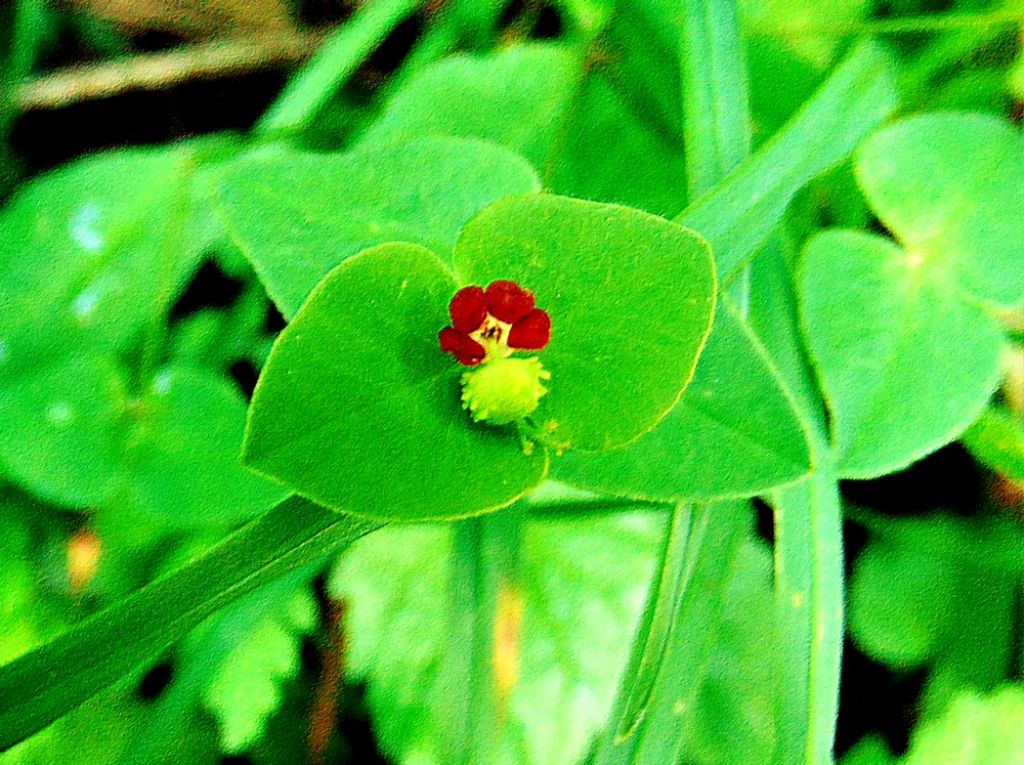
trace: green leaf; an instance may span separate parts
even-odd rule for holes
[[[677,405],[656,428],[624,449],[597,454],[570,453],[552,462],[552,476],[582,488],[635,498],[682,501],[706,500],[718,497],[751,496],[799,478],[811,469],[806,430],[763,349],[727,301],[723,301],[692,381]]]
[[[229,612],[202,629],[202,634],[191,637],[186,645],[182,659],[202,663],[208,683],[202,692],[202,701],[217,719],[223,751],[230,753],[240,753],[250,747],[260,735],[268,718],[280,706],[282,682],[295,676],[300,666],[302,635],[311,631],[316,623],[316,604],[307,583],[302,582],[300,587],[277,587],[239,604]],[[211,638],[230,647],[212,663],[207,657]]]
[[[217,610],[266,583],[339,550],[375,528],[374,524],[342,516],[295,497],[289,499],[244,527],[183,568],[107,608],[48,643],[0,668],[0,751],[11,747],[149,662]]]
[[[962,301],[950,276],[940,265],[873,235],[850,231],[829,231],[814,237],[805,249],[800,288],[803,323],[810,351],[832,413],[832,433],[840,474],[847,477],[872,477],[905,466],[957,436],[977,417],[996,386],[1000,371],[1001,333],[998,324],[979,307]]]
[[[857,642],[868,654],[902,671],[921,665],[952,636],[947,633],[958,628],[949,607],[957,593],[957,563],[944,550],[890,541],[883,539],[870,544],[857,560],[850,586],[850,629]]]
[[[552,316],[552,341],[539,357],[551,376],[548,394],[541,401],[533,419],[558,447],[603,450],[627,444],[658,423],[672,407],[689,381],[712,320],[716,279],[706,244],[690,231],[640,211],[546,195],[534,195],[506,199],[492,204],[466,225],[456,247],[455,270],[461,282],[485,285],[496,279],[513,279],[536,293],[538,304]]]
[[[161,370],[155,377],[145,394],[135,405],[139,413],[129,434],[124,459],[126,478],[125,493],[136,509],[169,525],[181,526],[231,524],[267,510],[287,495],[283,488],[243,468],[238,456],[242,444],[246,417],[245,401],[223,376],[197,368],[173,366]]]
[[[929,765],[940,762],[946,765],[1000,765],[1024,760],[1024,691],[1018,686],[1004,688],[985,696],[969,692],[961,693],[951,704],[944,716],[923,725],[916,730],[903,765]]]
[[[840,761],[841,765],[898,765],[899,760],[891,754],[880,734],[870,734],[863,738],[852,748],[846,753]]]
[[[57,504],[80,508],[98,504],[108,499],[121,470],[120,459],[123,440],[123,421],[127,408],[127,396],[122,371],[108,358],[82,355],[22,377],[0,389],[0,462],[11,479],[27,490]]]
[[[191,236],[190,178],[196,160],[190,150],[179,148],[111,152],[84,159],[37,178],[18,192],[0,214],[0,374],[67,353],[84,342],[106,348],[124,348],[145,324],[161,315],[196,264],[200,246]]]
[[[548,465],[543,449],[527,457],[515,431],[474,424],[460,405],[458,381],[462,368],[438,350],[437,331],[448,324],[447,303],[457,287],[450,272],[432,253],[417,245],[394,243],[370,249],[331,271],[276,342],[252,401],[244,452],[247,463],[325,505],[364,516],[409,520],[473,515],[507,505],[542,480]],[[387,467],[388,480],[381,480],[381,466]]]
[[[926,518],[884,519],[864,514],[860,518],[872,533],[868,545],[855,563],[849,591],[851,637],[867,654],[899,671],[924,665],[929,670],[919,707],[924,718],[944,710],[950,699],[965,688],[989,689],[1002,680],[1013,660],[1012,628],[1016,618],[1015,588],[1020,574],[1021,530],[1009,519],[977,517],[964,519],[941,515]]]
[[[379,143],[428,135],[440,135],[482,138],[505,146],[523,155],[539,170],[544,169],[583,68],[580,55],[563,46],[546,43],[514,46],[480,56],[459,55],[442,60],[426,68],[403,86],[385,107],[381,116],[363,136],[363,143]]]
[[[0,664],[8,662],[23,654],[40,643],[53,632],[56,625],[40,586],[40,576],[33,551],[39,545],[29,521],[38,508],[26,505],[8,494],[0,494]]]
[[[898,238],[911,257],[937,269],[947,269],[962,288],[977,298],[1007,307],[1024,302],[1024,270],[1021,266],[1019,242],[1024,238],[1024,221],[1012,212],[1024,208],[1024,187],[1019,180],[1024,167],[1024,137],[1004,120],[981,114],[936,113],[907,119],[877,133],[859,150],[856,166],[857,177],[873,209]]]
[[[625,513],[575,520],[535,518],[527,522],[520,564],[523,627],[512,635],[519,658],[518,683],[512,688],[496,747],[502,760],[531,765],[578,762],[586,751],[591,735],[604,721],[643,600],[662,519],[645,513]],[[450,687],[443,684],[452,628],[446,599],[437,595],[449,589],[452,526],[446,525],[394,526],[370,538],[343,557],[330,579],[329,590],[349,603],[350,644],[347,663],[353,678],[368,681],[368,700],[384,749],[399,762],[440,763],[441,747],[451,724],[445,714]]]
[[[964,444],[974,457],[993,470],[1012,480],[1024,482],[1024,423],[1008,409],[989,405],[963,435],[962,440]]]
[[[676,218],[679,222],[696,230],[710,242],[716,260],[720,282],[726,283],[737,274],[745,262],[764,242],[780,220],[793,195],[819,174],[838,164],[894,110],[896,99],[891,57],[875,43],[865,43],[856,47],[796,115],[754,154],[711,191],[693,203]]]
[[[685,165],[682,144],[676,131],[667,132],[658,124],[652,125],[621,90],[615,73],[601,66],[595,66],[582,73],[583,80],[565,125],[564,134],[554,148],[553,158],[545,170],[545,179],[552,191],[568,196],[637,207],[656,214],[668,216],[678,211],[681,199],[685,199]]]
[[[502,196],[537,190],[540,184],[531,168],[519,157],[502,148],[474,140],[447,138],[425,138],[401,143],[362,147],[350,154],[328,155],[276,149],[240,159],[226,169],[220,190],[220,207],[233,241],[252,262],[272,299],[287,318],[291,318],[316,284],[329,270],[363,249],[394,240],[414,242],[429,247],[448,261],[461,225],[486,204]]]

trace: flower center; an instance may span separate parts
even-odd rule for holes
[[[508,346],[507,340],[512,324],[508,322],[504,322],[487,313],[479,328],[469,334],[469,337],[482,345],[486,352],[485,361],[509,357],[513,353],[513,349]]]

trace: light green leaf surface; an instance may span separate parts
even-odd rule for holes
[[[805,250],[800,283],[802,318],[808,344],[832,413],[833,440],[839,472],[846,477],[872,477],[903,467],[956,437],[977,417],[996,386],[1000,372],[1001,332],[997,322],[977,306],[962,301],[947,269],[874,235],[850,231],[829,231],[812,238]]]
[[[1024,275],[1020,244],[1024,237],[1024,220],[1013,212],[1024,208],[1024,185],[1019,181],[1024,170],[1024,136],[1002,119],[987,115],[963,113],[937,113],[910,118],[876,133],[857,153],[856,175],[873,209],[901,242],[911,258],[922,261],[931,268],[951,271],[950,278],[976,298],[1005,306],[1024,303]]]
[[[940,718],[927,723],[916,730],[903,765],[1002,765],[1024,761],[1024,693],[1019,686],[1011,686],[984,696],[969,692],[961,693],[950,705],[946,713]]]
[[[897,102],[891,56],[875,43],[864,43],[854,48],[808,102],[769,140],[750,158],[707,194],[691,203],[677,218],[679,222],[696,230],[710,242],[718,267],[720,282],[728,283],[775,228],[794,195],[812,179],[840,162],[893,111]]]
[[[287,492],[280,486],[244,468],[239,457],[246,419],[244,399],[222,375],[198,368],[171,366],[160,371],[135,406],[138,413],[128,434],[124,457],[125,482],[124,494],[138,511],[173,526],[227,525],[253,516],[268,509],[285,498]]]
[[[295,676],[300,667],[302,634],[311,632],[316,623],[316,604],[308,583],[301,581],[299,587],[287,580],[237,605],[191,636],[184,649],[183,659],[198,662],[202,665],[207,684],[202,693],[202,702],[217,720],[223,752],[239,753],[248,749],[263,732],[267,719],[280,707],[283,683]],[[217,660],[214,664],[209,658],[210,639],[229,649],[213,652]]]
[[[651,428],[671,409],[688,383],[710,326],[714,307],[715,278],[707,245],[689,230],[637,210],[546,195],[508,198],[493,204],[466,225],[456,247],[455,270],[460,282],[485,285],[496,279],[512,279],[536,293],[537,304],[552,316],[552,340],[539,356],[551,376],[549,391],[532,417],[558,447],[602,450],[624,445]]]
[[[277,149],[243,158],[227,168],[220,190],[220,209],[234,243],[249,257],[273,301],[287,318],[291,318],[319,280],[331,269],[363,249],[392,240],[422,243],[448,261],[460,227],[478,210],[501,196],[538,190],[540,184],[532,170],[517,154],[477,140],[446,138],[423,138],[402,143],[363,147],[349,154],[328,155]]]
[[[988,406],[979,417],[963,434],[962,441],[974,457],[993,470],[1014,481],[1024,481],[1024,424],[1020,416],[1003,407]]]
[[[342,264],[326,277],[276,343],[254,394],[245,445],[245,462],[324,505],[363,516],[400,519],[459,517],[482,513],[509,503],[543,480],[548,460],[542,449],[527,457],[514,429],[474,424],[461,406],[458,380],[463,368],[438,349],[437,331],[448,324],[447,303],[457,288],[449,270],[431,252],[417,245],[395,243],[368,250]],[[381,468],[386,467],[390,480],[381,480]]]
[[[460,55],[447,58],[426,68],[407,83],[385,107],[381,116],[362,137],[364,143],[384,143],[398,139],[435,135],[474,137],[495,142],[522,154],[540,171],[544,169],[580,77],[582,66],[580,55],[563,46],[543,43],[511,46],[499,51],[477,56]]]
[[[261,586],[339,550],[375,528],[375,524],[344,517],[298,498],[290,498],[174,573],[132,594],[44,645],[0,667],[0,752],[6,749],[68,713],[99,692],[140,669],[216,611]]]
[[[105,348],[120,348],[137,336],[141,327],[164,311],[195,266],[199,252],[191,231],[190,177],[195,161],[191,151],[181,148],[111,152],[89,157],[39,177],[19,190],[0,213],[0,375],[69,352],[84,343]]]
[[[580,487],[635,498],[684,501],[753,495],[798,478],[811,469],[807,436],[794,407],[761,347],[727,301],[717,309],[715,322],[692,381],[679,402],[658,426],[624,449],[597,454],[570,453],[553,461],[552,476]]]
[[[675,131],[666,133],[660,124],[651,124],[628,95],[622,92],[617,73],[595,65],[581,74],[582,82],[551,162],[544,169],[545,180],[555,192],[573,197],[637,207],[656,214],[668,216],[678,211],[681,199],[685,199],[685,165],[681,142]]]
[[[54,503],[81,508],[104,502],[109,496],[121,471],[120,460],[128,396],[121,369],[106,357],[81,355],[72,359],[23,376],[0,388],[0,462],[12,480],[27,490]]]
[[[627,513],[595,518],[528,521],[520,565],[524,612],[521,632],[515,635],[519,657],[519,679],[512,692],[497,743],[498,761],[528,765],[569,765],[583,757],[592,734],[604,722],[648,583],[661,525],[660,518],[643,513]],[[449,590],[451,526],[394,526],[370,538],[342,559],[330,579],[329,590],[349,603],[351,639],[348,657],[351,676],[368,681],[368,700],[385,750],[400,763],[440,763],[440,747],[450,723],[445,716],[447,687],[442,683],[451,628],[446,599],[437,595]]]
[[[856,562],[849,590],[850,615],[849,628],[853,640],[871,657],[899,671],[925,666],[927,673],[919,708],[923,719],[942,712],[952,698],[965,688],[989,689],[1002,680],[1013,661],[1014,589],[1020,575],[1021,536],[1019,527],[1006,519],[977,517],[966,519],[942,515],[924,518],[889,519],[866,515],[861,516],[872,533],[868,545]]]

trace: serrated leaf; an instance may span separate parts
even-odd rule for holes
[[[281,684],[296,674],[300,666],[302,635],[312,630],[316,620],[316,605],[308,584],[301,582],[299,587],[277,587],[237,606],[189,641],[184,658],[189,661],[189,646],[192,652],[191,660],[203,662],[208,683],[202,691],[202,702],[216,717],[224,751],[230,753],[244,752],[261,734],[267,718],[276,711],[281,701]],[[213,666],[202,654],[208,650],[203,638],[228,645],[229,649],[221,654]]]
[[[449,270],[431,252],[417,245],[397,243],[376,247],[346,261],[327,276],[276,342],[252,400],[244,454],[248,464],[327,506],[365,516],[400,519],[468,516],[506,505],[542,480],[548,464],[542,449],[527,457],[514,430],[474,424],[460,405],[458,379],[463,369],[438,350],[437,331],[448,324],[447,303],[457,287]],[[387,465],[390,480],[381,481],[380,466]]]
[[[44,645],[0,668],[0,751],[10,747],[48,725],[154,658],[216,611],[261,586],[334,553],[375,528],[375,524],[344,517],[294,496],[245,526],[184,567],[121,600]]]
[[[982,300],[1009,307],[1024,302],[1024,277],[1019,244],[1024,238],[1024,221],[1012,212],[1024,206],[1024,186],[1019,182],[1024,165],[1024,136],[1003,120],[988,115],[961,113],[937,113],[909,118],[876,133],[859,150],[856,162],[857,177],[873,209],[899,239],[910,256],[934,267],[950,269],[951,277],[964,290]]]
[[[506,149],[475,140],[448,138],[420,138],[414,141],[362,147],[348,154],[328,155],[277,149],[238,160],[227,168],[220,188],[219,203],[233,241],[252,262],[272,299],[285,316],[291,318],[316,284],[330,270],[362,249],[390,241],[408,241],[429,247],[447,261],[463,223],[486,204],[502,196],[538,190],[540,184],[531,168],[519,157]]]
[[[977,417],[995,388],[999,377],[1002,336],[998,323],[979,307],[962,300],[947,268],[874,235],[850,231],[831,231],[814,236],[805,249],[799,286],[803,327],[832,415],[833,442],[840,474],[849,477],[872,477],[903,467],[956,437]]]
[[[1017,686],[1005,688],[985,696],[974,693],[962,693],[952,701],[946,713],[940,718],[927,723],[916,730],[903,765],[932,765],[940,762],[944,765],[1002,765],[1024,761],[1024,692]]]
[[[585,752],[590,737],[605,718],[639,610],[647,585],[661,521],[641,513],[596,519],[528,521],[522,560],[522,596],[525,608],[520,647],[520,680],[513,690],[498,747],[502,759],[527,765],[551,765],[576,762]],[[441,682],[450,628],[445,597],[450,569],[451,526],[393,526],[345,556],[331,576],[330,590],[350,603],[350,672],[369,683],[368,698],[384,747],[401,763],[438,763],[446,723],[444,694],[449,691]]]
[[[670,410],[689,381],[710,328],[715,300],[715,275],[706,243],[689,230],[638,210],[547,195],[534,195],[504,199],[489,206],[465,226],[456,247],[454,264],[457,277],[465,283],[485,285],[496,279],[512,279],[536,293],[538,304],[552,316],[552,340],[539,357],[551,376],[549,390],[532,417],[549,439],[560,447],[599,451],[622,446],[656,425]]]

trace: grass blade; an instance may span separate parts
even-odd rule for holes
[[[698,231],[710,242],[716,258],[720,282],[727,284],[768,237],[780,220],[793,195],[811,180],[847,157],[860,141],[895,110],[897,97],[891,56],[875,43],[867,42],[857,46],[804,106],[776,135],[711,191],[699,198],[677,217],[677,221]]]
[[[5,750],[60,718],[105,688],[145,665],[217,610],[270,581],[343,548],[380,525],[333,512],[293,496],[246,525],[200,557],[170,575],[143,588],[44,645],[0,668],[0,751]]]
[[[421,4],[421,0],[371,0],[337,30],[330,35],[313,58],[289,82],[278,98],[256,124],[254,133],[264,136],[298,131],[309,125],[346,79],[352,75],[370,53],[378,47],[392,30]]]

